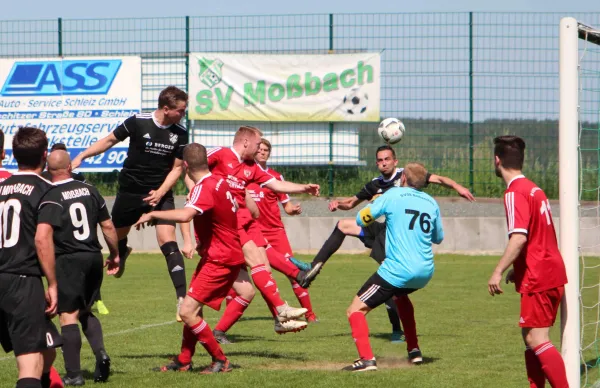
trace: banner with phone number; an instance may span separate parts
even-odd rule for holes
[[[3,163],[7,170],[17,170],[17,164],[12,155],[12,138],[20,126],[33,126],[46,131],[50,147],[56,143],[65,143],[72,158],[100,139],[108,135],[125,119],[141,111],[141,57],[66,57],[64,58],[44,58],[4,59],[0,60],[0,127],[5,135],[6,158]],[[126,157],[129,143],[127,140],[118,144],[104,154],[85,160],[78,170],[82,172],[96,172],[120,170]]]

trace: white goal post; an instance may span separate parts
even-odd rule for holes
[[[581,363],[587,361],[582,359],[581,352],[582,324],[581,326],[580,249],[579,233],[580,229],[580,151],[579,147],[580,131],[580,51],[579,47],[580,39],[596,45],[600,44],[600,32],[579,22],[571,17],[565,17],[560,21],[559,50],[559,87],[560,91],[559,126],[559,155],[560,247],[566,267],[568,279],[561,309],[561,347],[570,387],[577,388],[581,387],[580,367]]]

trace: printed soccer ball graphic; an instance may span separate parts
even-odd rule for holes
[[[356,116],[363,114],[366,112],[368,105],[368,95],[357,88],[353,88],[343,99],[342,109],[345,113],[349,115]]]
[[[378,133],[385,142],[389,144],[395,144],[401,141],[403,137],[405,130],[405,126],[399,119],[395,118],[385,118],[380,124],[378,128]]]

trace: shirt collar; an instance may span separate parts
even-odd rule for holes
[[[212,176],[212,173],[209,172],[209,173],[203,176],[196,184],[196,185],[202,183],[202,181],[211,176]]]
[[[230,148],[231,150],[236,156],[240,164],[241,162],[242,164],[242,160],[240,156],[235,150],[233,147]]]
[[[161,125],[158,121],[155,116],[155,111],[153,111],[151,115],[153,121],[156,126],[162,129],[165,129],[170,127],[170,125]]]
[[[509,188],[512,183],[516,180],[521,178],[525,178],[526,177],[522,174],[518,175],[514,177],[508,182],[507,189]]]
[[[69,179],[60,180],[62,181],[52,182],[56,185],[59,185],[68,183],[74,180],[73,178],[67,178]]]

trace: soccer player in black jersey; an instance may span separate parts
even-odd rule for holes
[[[98,225],[100,225],[110,253],[106,263],[108,275],[115,274],[118,269],[118,239],[104,199],[94,187],[76,180],[72,178],[69,153],[62,150],[55,150],[48,156],[48,170],[51,174],[54,187],[46,193],[40,204],[38,238],[44,240],[46,245],[51,246],[54,240],[56,260],[56,273],[58,284],[58,311],[63,339],[63,354],[67,373],[63,380],[66,385],[84,385],[80,364],[81,336],[77,322],[81,322],[82,328],[96,358],[96,369],[94,375],[94,382],[105,382],[110,372],[110,359],[105,351],[100,321],[91,313],[91,308],[102,283],[104,262],[97,234]]]
[[[341,246],[346,236],[358,237],[367,247],[372,249],[369,256],[380,264],[385,258],[385,223],[375,222],[364,228],[359,227],[354,218],[347,218],[339,221],[332,233],[309,265],[296,259],[291,259],[298,267],[307,272],[301,272],[298,279],[299,284],[303,287],[309,287],[327,261]],[[394,149],[388,145],[382,145],[376,151],[377,166],[381,174],[365,185],[355,196],[339,200],[332,200],[329,204],[329,209],[332,213],[338,210],[351,210],[364,201],[371,201],[393,187],[400,186],[403,169],[397,167],[398,162]],[[475,201],[469,190],[449,178],[428,173],[426,183],[439,184],[447,188],[453,189],[461,196],[470,201]],[[395,303],[391,300],[385,303],[392,326],[392,343],[401,341],[400,324]]]
[[[38,209],[41,199],[53,185],[40,176],[46,160],[48,142],[45,133],[40,129],[22,126],[13,137],[13,153],[18,165],[18,171],[0,184],[0,217],[4,233],[0,233],[0,342],[6,352],[13,350],[16,356],[19,375],[16,388],[50,387],[50,369],[56,354],[54,348],[61,345],[61,339],[56,329],[48,317],[57,313],[57,282],[55,272],[55,261],[52,246],[47,247],[40,244],[37,237],[38,219]],[[45,274],[48,285],[46,292],[41,278]]]
[[[127,119],[110,134],[85,150],[73,160],[72,168],[76,169],[84,159],[104,152],[119,142],[129,138],[130,142],[126,159],[119,175],[119,188],[112,211],[112,218],[118,234],[120,263],[116,277],[121,277],[125,269],[125,261],[131,250],[127,245],[127,236],[131,228],[143,214],[153,210],[171,210],[175,208],[172,188],[183,173],[182,151],[188,140],[187,130],[179,124],[187,109],[187,93],[171,85],[160,92],[158,100],[158,108],[151,113],[137,114]],[[178,310],[186,294],[185,266],[183,256],[177,245],[175,231],[175,223],[168,221],[156,221],[156,232],[158,243],[166,259],[168,268],[178,299]],[[195,248],[191,240],[188,224],[181,224],[185,245],[183,251],[187,257],[191,257]],[[177,312],[177,321],[181,320]]]

